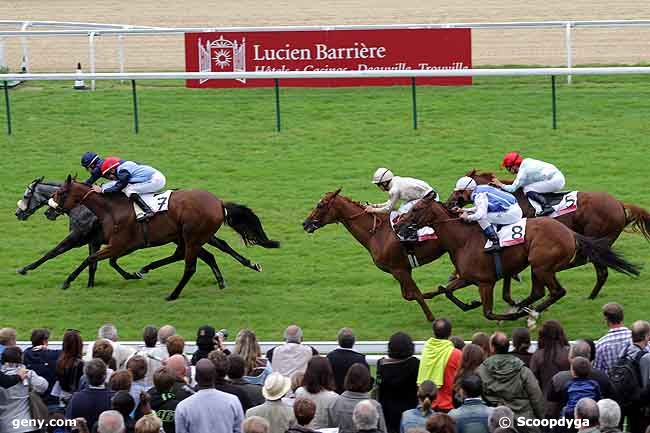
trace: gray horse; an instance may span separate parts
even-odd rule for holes
[[[72,249],[88,245],[89,256],[98,251],[103,243],[102,225],[94,214],[86,206],[81,205],[72,209],[68,215],[70,219],[69,228],[69,233],[59,244],[36,261],[17,270],[19,274],[26,275],[28,271],[35,269],[47,261]],[[16,216],[20,221],[25,221],[40,208],[45,205],[52,195],[63,184],[58,182],[43,181],[43,176],[28,184],[22,199],[17,202]],[[110,264],[125,280],[141,279],[143,274],[179,260],[173,255],[151,263],[134,273],[127,272],[119,266],[116,259],[109,259]],[[244,266],[259,272],[263,269],[260,265],[252,262],[235,251],[223,240],[213,236],[208,243],[231,256]],[[220,288],[226,288],[225,282],[213,256],[209,251],[202,249],[199,255],[200,259],[210,266]],[[71,273],[61,285],[62,289],[67,289],[85,267],[81,264]],[[89,267],[88,287],[94,287],[97,263],[91,263]],[[55,219],[58,214],[48,212],[48,219]]]

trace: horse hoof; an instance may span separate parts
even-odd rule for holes
[[[70,287],[70,283],[69,282],[65,282],[61,284],[60,288],[63,290],[65,290],[69,288]]]
[[[21,269],[17,269],[16,272],[21,275],[26,275],[27,273],[27,272],[26,268],[19,268]]]
[[[139,277],[142,278],[142,275],[146,274],[150,271],[144,267],[135,273],[141,276]]]
[[[143,274],[140,272],[136,272],[132,274],[130,279],[135,279],[140,280],[138,279],[143,279]]]
[[[483,304],[479,301],[472,301],[472,303],[470,305],[471,308],[477,308],[481,306]]]
[[[177,299],[177,296],[168,295],[165,299],[167,301],[173,301]]]
[[[505,313],[506,314],[515,314],[520,312],[519,308],[515,306],[511,306]]]
[[[225,281],[222,281],[218,282],[218,285],[219,289],[223,290],[224,289],[227,287],[227,283],[226,285]]]
[[[261,264],[259,264],[255,263],[251,265],[251,269],[252,269],[257,272],[262,272],[263,269]]]

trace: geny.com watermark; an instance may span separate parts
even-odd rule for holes
[[[75,419],[53,419],[47,420],[25,419],[13,419],[11,422],[12,427],[14,430],[21,429],[26,427],[35,430],[42,430],[45,428],[68,428],[73,429],[77,427],[77,423]]]
[[[585,427],[589,427],[589,421],[586,419],[573,419],[569,418],[549,419],[534,419],[523,417],[515,417],[514,422],[515,426],[520,427],[543,427],[551,429],[557,427],[572,429],[579,429]],[[501,417],[498,421],[499,426],[506,429],[513,426],[513,421],[510,417]]]

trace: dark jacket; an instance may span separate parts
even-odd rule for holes
[[[262,386],[253,384],[247,382],[242,379],[235,379],[230,381],[232,385],[240,388],[246,393],[253,407],[263,404],[266,401],[262,393]]]
[[[286,429],[286,433],[317,433],[317,431],[309,428],[305,426],[297,425],[299,424],[293,424],[287,431]]]
[[[83,374],[84,362],[80,359],[74,361],[74,363],[72,367],[64,369],[62,374],[57,373],[57,379],[59,383],[62,390],[70,393],[74,393],[78,390],[81,378]],[[91,427],[89,424],[89,428]]]
[[[215,382],[215,389],[230,394],[235,395],[239,400],[245,413],[249,408],[256,406],[252,404],[252,403],[245,390],[238,386],[232,384],[224,379],[217,379]]]
[[[20,377],[16,375],[7,375],[1,372],[0,373],[0,387],[5,388],[9,388],[17,384],[21,381]]]
[[[66,409],[66,419],[74,419],[80,417],[85,419],[90,429],[97,421],[101,413],[107,410],[111,410],[111,400],[114,394],[113,392],[105,388],[87,388],[74,394],[71,399]]]
[[[562,371],[553,376],[551,383],[546,393],[547,406],[546,411],[548,417],[555,418],[559,418],[561,409],[566,403],[566,395],[565,390],[568,382],[573,379],[570,371]],[[603,371],[593,368],[586,378],[595,380],[599,385],[602,398],[614,398],[614,393],[610,379]]]
[[[26,368],[34,371],[40,376],[44,378],[48,381],[48,389],[42,396],[46,404],[53,405],[58,403],[58,398],[50,396],[52,388],[57,380],[56,375],[56,364],[61,350],[53,350],[30,347],[24,351],[24,363]]]
[[[546,348],[537,350],[531,358],[529,367],[537,379],[544,394],[548,391],[552,379],[554,375],[561,371],[565,371],[570,369],[570,363],[568,358],[569,348],[557,345],[554,359],[547,361],[545,354]]]
[[[411,357],[403,360],[395,360],[383,358],[378,361],[377,368],[377,384],[378,400],[384,411],[384,415],[388,432],[393,433],[400,431],[400,423],[403,412],[410,409],[414,408],[418,405],[417,392],[418,388],[417,381],[418,373],[420,362],[416,357]]]
[[[173,392],[160,394],[155,387],[148,391],[148,393],[151,397],[150,407],[162,422],[165,433],[175,433],[175,410],[180,401]]]
[[[530,361],[533,354],[528,352],[529,351],[513,351],[509,353],[519,358],[523,362],[525,366],[530,368]]]
[[[340,395],[344,390],[343,385],[345,376],[350,366],[356,363],[360,363],[368,366],[365,355],[362,354],[351,349],[338,348],[327,354],[327,357],[330,362],[334,374],[336,387],[335,391]]]

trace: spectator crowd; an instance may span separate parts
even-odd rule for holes
[[[597,341],[578,340],[570,344],[559,321],[545,321],[538,331],[536,351],[531,350],[531,333],[525,328],[514,329],[511,336],[499,331],[489,335],[477,331],[468,343],[453,334],[450,320],[437,318],[418,358],[410,335],[399,331],[390,337],[386,355],[371,369],[364,354],[355,351],[355,333],[347,327],[338,332],[338,347],[324,356],[304,342],[301,327],[291,324],[284,332],[284,342],[263,354],[255,333],[246,329],[238,331],[232,351],[225,348],[224,334],[207,325],[197,329],[196,350],[190,357],[185,352],[185,342],[172,325],[144,327],[142,346],[136,350],[120,343],[116,327],[109,323],[99,328],[97,339],[87,345],[86,354],[79,330],[66,329],[60,351],[48,348],[49,332],[45,328],[31,331],[31,346],[24,351],[16,345],[17,335],[13,328],[0,328],[0,433],[29,433],[39,431],[39,420],[48,422],[41,431],[61,433],[72,431],[106,433],[297,433],[525,433],[529,432],[650,433],[650,323],[640,320],[626,328],[621,305],[610,303],[603,306],[603,319],[609,331]],[[74,426],[60,427],[49,420],[74,420]]]

